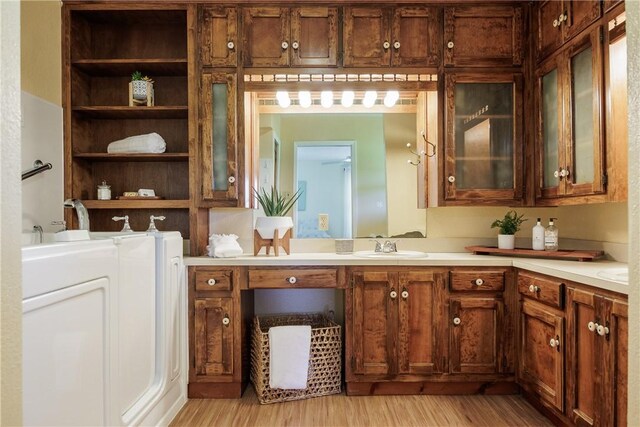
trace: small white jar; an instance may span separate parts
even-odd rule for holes
[[[97,185],[97,199],[100,200],[110,200],[111,198],[111,190],[110,186],[105,183],[107,182],[103,180],[101,185]]]

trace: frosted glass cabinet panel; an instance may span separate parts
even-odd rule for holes
[[[552,200],[570,196],[579,196],[596,194],[604,192],[604,148],[602,135],[602,110],[603,98],[602,81],[603,77],[600,29],[598,28],[580,39],[574,41],[569,48],[541,64],[537,71],[536,103],[537,107],[536,162],[537,185],[536,198],[540,204],[557,204]]]
[[[200,118],[200,132],[202,167],[200,171],[202,187],[202,200],[207,201],[219,202],[233,201],[238,199],[236,112],[236,74],[213,73],[202,75]]]
[[[483,203],[504,204],[520,199],[522,194],[521,123],[521,105],[522,77],[514,74],[485,76],[469,74],[451,74],[446,76],[447,124],[446,153],[444,182],[445,190],[445,200],[472,200]]]

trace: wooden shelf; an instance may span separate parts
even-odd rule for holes
[[[84,117],[99,119],[176,119],[188,118],[188,106],[153,106],[149,107],[143,106],[138,107],[120,106],[77,106],[72,108],[74,112]]]
[[[114,162],[174,162],[189,161],[189,153],[149,153],[119,153],[115,154],[107,153],[76,153],[72,156],[75,158],[95,161]]]
[[[149,59],[135,58],[133,59],[81,59],[72,61],[72,66],[84,72],[93,76],[127,76],[138,70],[145,75],[179,76],[183,75],[187,76],[188,62],[186,58],[164,59]]]
[[[159,200],[82,200],[83,203],[87,209],[189,209],[189,200]]]
[[[602,257],[604,254],[604,251],[576,250],[541,251],[522,248],[517,248],[512,250],[506,249],[500,249],[496,247],[484,246],[469,246],[464,248],[477,255],[500,255],[520,257],[551,258],[568,260],[589,261]]]

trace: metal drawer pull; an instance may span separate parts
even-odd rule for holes
[[[213,286],[216,285],[217,282],[216,281],[214,278],[209,278],[211,279],[208,279],[207,283],[209,286]]]
[[[482,286],[484,284],[484,280],[481,278],[477,278],[475,281],[475,285],[480,286]]]
[[[294,284],[297,283],[297,278],[294,276],[292,276],[286,279],[290,284]]]
[[[458,317],[454,317],[453,320],[453,324],[456,325],[460,325],[461,321],[462,320]]]
[[[540,288],[537,286],[532,284],[532,285],[529,286],[529,292],[534,293],[536,293],[540,291]]]
[[[230,320],[228,316],[228,315],[225,314],[225,315],[222,320],[222,324],[225,326],[228,326],[230,324]]]
[[[395,290],[391,290],[390,294],[390,298],[393,299],[395,299],[397,296],[397,292]]]
[[[589,322],[587,326],[589,331],[592,332],[594,332],[598,326],[598,324],[591,321],[592,322]]]

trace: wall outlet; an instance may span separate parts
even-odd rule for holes
[[[318,230],[323,231],[328,231],[329,229],[329,215],[327,214],[318,214]]]

